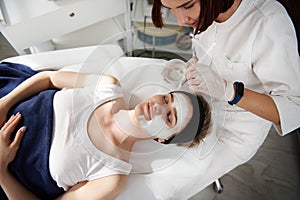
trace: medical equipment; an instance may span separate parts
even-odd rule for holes
[[[170,84],[175,88],[179,88],[185,83],[186,79],[186,72],[187,64],[183,61],[179,59],[173,59],[169,61],[168,61],[162,69],[162,75],[166,83]]]
[[[153,45],[161,46],[164,45],[168,45],[176,42],[177,35],[182,31],[182,27],[177,26],[173,25],[165,25],[163,28],[159,29],[155,27],[152,23],[140,22],[135,22],[133,23],[135,30],[136,28],[138,39],[145,43]]]

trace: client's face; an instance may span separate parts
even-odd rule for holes
[[[184,94],[180,93],[167,93],[169,94],[156,95],[142,102],[135,107],[135,117],[139,122],[141,127],[143,127],[151,136],[155,136],[156,138],[167,139],[173,136],[181,131],[185,127],[192,117],[193,109],[191,102],[188,96]]]

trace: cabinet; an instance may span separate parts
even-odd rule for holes
[[[39,0],[14,1],[8,0],[0,0],[0,6],[3,16],[0,25],[0,31],[19,54],[31,53],[45,51],[62,49],[102,44],[122,43],[126,52],[132,52],[131,33],[131,24],[129,6],[129,0],[111,0],[107,1],[91,0],[63,0],[59,1]]]
[[[155,58],[155,52],[172,52],[173,54],[177,54],[183,58],[188,59],[192,56],[192,52],[191,45],[189,35],[189,33],[193,31],[188,27],[181,27],[177,26],[177,18],[168,10],[163,11],[164,15],[164,23],[167,27],[160,29],[153,27],[151,17],[150,15],[151,11],[151,4],[147,10],[144,4],[148,4],[148,0],[131,0],[131,16],[133,31],[133,49],[138,50],[150,51]],[[179,38],[183,38],[183,36],[185,40],[179,40]],[[185,45],[183,45],[182,41],[186,41]]]

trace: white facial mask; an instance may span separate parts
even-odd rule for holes
[[[155,115],[153,119],[148,121],[147,121],[144,116],[145,115],[139,116],[139,120],[140,126],[144,128],[147,132],[149,135],[164,139],[177,132],[181,127],[184,123],[187,115],[189,111],[188,102],[184,94],[178,93],[173,93],[174,98],[174,102],[171,104],[176,108],[177,114],[177,122],[175,126],[171,128],[165,122],[162,117],[162,115]]]
[[[162,138],[164,139],[174,133],[174,132],[173,128],[168,127],[162,118],[162,116],[161,115],[157,116],[157,114],[154,118],[154,119],[147,121],[144,116],[139,116],[139,118],[140,126],[144,128],[149,134],[149,135],[154,136],[158,138]]]

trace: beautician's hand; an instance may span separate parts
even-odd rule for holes
[[[197,93],[200,93],[208,95],[219,100],[223,100],[224,99],[226,82],[209,66],[198,63],[197,64],[195,59],[187,61],[189,64],[187,70],[186,78],[189,85],[190,89]]]
[[[191,66],[192,65],[196,65],[197,61],[198,63],[198,58],[195,56],[193,56],[193,57],[189,59],[186,63],[187,67]]]
[[[18,114],[11,116],[11,117],[3,126],[0,130],[0,171],[1,173],[7,170],[8,165],[15,157],[20,144],[22,138],[26,129],[26,127],[24,126],[20,128],[17,132],[15,137],[13,141],[10,140],[11,135],[17,125],[20,121],[22,116],[19,112]]]

